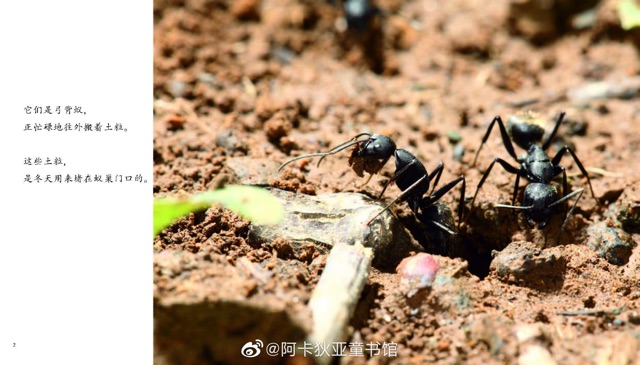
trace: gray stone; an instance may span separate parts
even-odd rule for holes
[[[413,240],[402,224],[388,211],[384,212],[367,227],[367,223],[384,208],[384,204],[359,193],[340,193],[315,196],[294,193],[277,189],[269,189],[283,204],[285,212],[284,221],[276,226],[250,226],[249,244],[260,244],[272,241],[277,238],[289,239],[295,252],[304,245],[313,244],[322,253],[327,253],[334,244],[340,243],[353,244],[357,242],[366,247],[371,247],[374,253],[373,266],[386,269],[393,268],[412,251],[423,251],[422,247]]]
[[[601,222],[590,226],[587,230],[587,245],[596,251],[599,257],[606,259],[610,263],[616,265],[623,265],[628,262],[635,244],[631,236],[619,228],[611,227],[607,226],[606,222]]]
[[[465,153],[465,146],[460,143],[456,143],[453,148],[452,155],[453,159],[458,162],[461,162],[463,157]]]
[[[546,249],[540,249],[530,242],[524,241],[520,241],[512,243],[502,251],[495,253],[495,256],[490,266],[490,272],[503,282],[537,288],[544,289],[549,289],[560,288],[562,283],[562,278],[566,265],[566,261],[558,247]]]

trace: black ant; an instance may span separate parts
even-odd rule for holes
[[[336,35],[343,52],[347,54],[353,54],[354,49],[359,49],[363,60],[371,71],[379,74],[385,71],[385,64],[384,25],[386,14],[382,9],[375,5],[374,0],[342,0],[343,21],[341,26],[336,25],[337,34]]]
[[[593,197],[599,203],[594,192],[587,172],[571,148],[565,145],[551,160],[545,151],[552,142],[565,115],[565,112],[561,112],[556,121],[553,130],[541,146],[539,143],[544,135],[544,129],[538,119],[533,114],[528,114],[522,122],[513,122],[509,119],[506,129],[499,115],[494,118],[488,128],[476,153],[472,166],[474,166],[481,149],[487,140],[494,125],[497,121],[501,133],[503,144],[510,155],[521,165],[517,168],[500,158],[495,158],[482,177],[478,185],[471,204],[472,210],[478,192],[486,180],[496,161],[508,172],[516,175],[512,201],[511,205],[496,204],[495,207],[523,210],[528,224],[533,228],[537,222],[539,230],[544,228],[560,204],[577,195],[575,202],[566,215],[561,231],[564,230],[569,218],[582,195],[584,188],[569,193],[565,168],[559,164],[563,156],[567,152],[571,155],[581,172],[586,178]],[[515,202],[521,175],[525,177],[531,182],[525,187],[522,206],[516,206]],[[555,187],[550,184],[551,180],[562,173],[562,197],[558,198],[558,193]],[[526,150],[526,154],[520,158],[516,156],[512,143],[512,139],[517,145]]]
[[[427,218],[431,216],[427,209],[435,203],[462,180],[462,186],[458,209],[459,225],[461,221],[465,187],[465,181],[464,176],[460,176],[439,189],[435,190],[441,176],[444,166],[442,162],[429,174],[423,164],[411,153],[403,149],[398,149],[392,139],[383,135],[366,133],[362,133],[326,152],[317,153],[299,156],[288,161],[281,165],[278,171],[290,163],[300,159],[320,156],[319,165],[324,157],[335,154],[351,146],[355,146],[349,159],[349,164],[360,178],[364,176],[363,171],[372,175],[378,173],[391,157],[395,156],[396,169],[392,178],[386,182],[382,191],[376,199],[380,199],[390,184],[394,181],[402,193],[366,224],[368,225],[391,206],[399,200],[406,201],[413,212],[421,222],[432,224],[453,235],[453,231],[441,223]],[[435,182],[429,195],[423,198],[429,189],[431,181]]]

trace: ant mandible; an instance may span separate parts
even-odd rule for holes
[[[486,171],[479,182],[471,203],[472,210],[478,192],[486,180],[496,161],[508,172],[516,175],[512,201],[511,205],[496,204],[495,207],[523,210],[528,224],[533,228],[537,222],[539,229],[545,228],[558,205],[577,195],[576,201],[566,215],[561,231],[565,228],[569,218],[582,195],[584,188],[569,193],[565,168],[559,164],[566,151],[571,155],[581,172],[586,178],[592,195],[595,200],[599,204],[592,187],[588,173],[572,149],[566,145],[551,159],[546,152],[556,134],[566,112],[561,112],[556,120],[554,128],[542,145],[539,144],[544,134],[544,129],[531,114],[526,116],[527,120],[520,123],[507,123],[506,129],[499,115],[494,118],[488,128],[477,151],[472,165],[474,167],[481,149],[487,140],[495,123],[499,126],[503,143],[508,153],[521,165],[517,168],[500,158],[495,158]],[[520,176],[526,177],[530,182],[525,188],[522,206],[515,206]],[[562,197],[558,199],[557,190],[550,184],[551,180],[562,173]],[[520,147],[526,150],[526,154],[520,158],[516,156],[511,139]]]
[[[455,234],[452,230],[440,223],[432,220],[427,220],[426,209],[435,203],[462,180],[461,194],[458,205],[458,226],[462,220],[463,205],[466,182],[462,175],[435,191],[445,165],[441,161],[430,175],[423,164],[412,154],[406,150],[396,148],[395,142],[389,137],[378,134],[362,133],[328,151],[300,156],[289,160],[279,167],[278,172],[290,163],[304,158],[315,157],[321,157],[318,166],[326,156],[335,154],[351,146],[355,146],[349,159],[349,164],[360,178],[364,176],[363,172],[370,173],[369,180],[373,174],[378,173],[391,157],[395,157],[396,169],[391,179],[387,181],[377,199],[380,199],[390,184],[395,182],[402,193],[366,224],[368,225],[380,215],[399,200],[406,201],[413,212],[423,224],[432,224],[451,234]],[[433,187],[428,196],[423,197],[427,192],[433,180]]]

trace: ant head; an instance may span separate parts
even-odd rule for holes
[[[530,111],[526,113],[523,113],[512,116],[508,119],[506,128],[513,142],[524,149],[528,149],[530,145],[541,142],[542,139],[545,132],[544,125],[545,124],[538,115]]]
[[[374,174],[378,172],[396,151],[396,145],[389,137],[377,134],[361,133],[351,139],[337,146],[326,152],[316,153],[298,156],[287,161],[279,167],[278,171],[281,171],[284,167],[293,162],[302,159],[312,157],[319,157],[318,166],[326,156],[333,155],[350,147],[355,145],[349,160],[349,164],[358,176],[362,177],[364,172],[368,172],[370,174]],[[367,139],[360,139],[365,136]]]
[[[396,144],[392,139],[386,136],[377,134],[373,134],[353,151],[356,157],[361,157],[365,159],[387,159],[391,157],[396,150]]]
[[[358,144],[350,156],[349,163],[358,176],[362,177],[364,171],[370,174],[374,174],[380,171],[396,150],[395,142],[390,138],[386,136],[377,134],[373,134],[367,139]]]
[[[530,208],[524,211],[524,212],[530,225],[533,222],[539,223],[539,228],[543,228],[548,222],[555,212],[558,194],[556,188],[551,185],[538,183],[531,183],[525,188],[523,200],[523,206]]]

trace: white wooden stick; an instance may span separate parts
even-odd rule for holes
[[[328,346],[329,356],[316,358],[318,364],[325,365],[331,362],[331,355],[335,353],[333,346],[336,342],[344,341],[345,331],[368,278],[373,254],[372,249],[357,243],[355,245],[337,244],[331,249],[325,268],[309,302],[313,318],[313,329],[308,341],[315,345]]]

